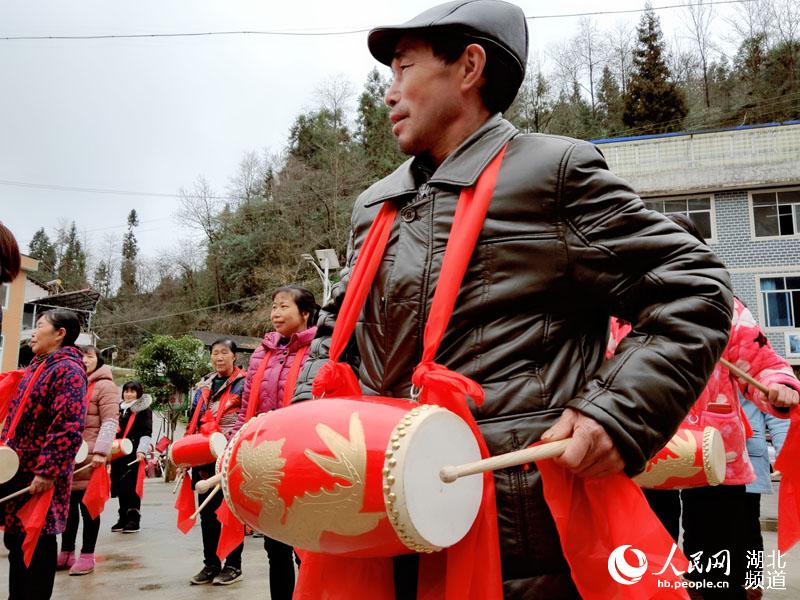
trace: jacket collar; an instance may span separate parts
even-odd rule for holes
[[[431,185],[448,185],[460,187],[472,187],[484,169],[505,144],[519,132],[498,113],[491,117],[450,154],[436,170],[429,181]],[[376,205],[389,199],[415,193],[417,189],[412,170],[412,165],[415,159],[409,159],[393,172],[373,186],[370,194],[372,198],[366,203],[365,207]]]
[[[142,411],[150,407],[152,403],[152,399],[151,395],[145,393],[132,404],[127,410],[129,410],[133,413],[137,413]],[[120,401],[120,407],[124,403],[124,399]]]
[[[268,351],[273,351],[282,348],[293,352],[305,346],[308,346],[314,338],[316,333],[316,327],[311,327],[298,333],[292,335],[287,345],[283,347],[279,346],[279,342],[281,338],[280,334],[276,331],[268,332],[264,337],[262,341],[262,345]]]
[[[113,382],[113,373],[108,365],[104,365],[97,369],[88,375],[88,382],[93,383],[100,380],[109,380]]]

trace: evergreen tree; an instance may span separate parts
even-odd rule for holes
[[[637,133],[645,134],[679,130],[687,113],[685,98],[672,79],[664,57],[664,43],[659,20],[649,2],[637,28],[638,41],[633,53],[633,68],[627,91],[624,97],[623,124],[630,128],[635,128]]]
[[[604,135],[612,136],[618,133],[623,129],[622,116],[623,102],[621,92],[616,80],[608,66],[603,69],[598,92],[598,109],[601,125],[604,131]]]
[[[552,117],[549,95],[549,85],[541,70],[529,65],[524,81],[514,101],[504,116],[519,129],[527,133],[536,132],[546,132],[551,115]]]
[[[37,274],[46,281],[54,278],[57,270],[57,256],[55,246],[51,242],[46,233],[44,228],[40,228],[33,236],[29,245],[28,255],[39,261],[39,266]]]
[[[391,132],[391,123],[389,119],[390,108],[384,103],[384,97],[389,84],[381,76],[377,69],[373,69],[369,74],[363,91],[359,99],[357,118],[356,138],[360,144],[363,152],[363,159],[369,170],[369,179],[380,179],[395,169],[405,158],[399,150],[397,143]]]
[[[107,264],[105,261],[100,261],[96,268],[94,273],[92,287],[99,292],[100,292],[103,297],[107,297],[110,290],[110,279],[111,273]]]
[[[67,290],[75,290],[84,288],[87,284],[86,277],[86,254],[78,237],[75,222],[72,222],[70,228],[66,234],[65,247],[58,266],[57,275],[62,282],[62,286]]]
[[[121,281],[120,294],[125,295],[132,295],[137,293],[138,289],[137,283],[136,260],[138,253],[138,244],[135,236],[133,230],[139,223],[138,216],[134,208],[129,213],[127,220],[128,229],[123,238],[122,251],[122,260],[120,272]]]

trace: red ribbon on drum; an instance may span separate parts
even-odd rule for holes
[[[110,497],[110,487],[111,483],[108,471],[105,465],[94,468],[82,500],[92,518],[96,519],[102,512],[106,503]]]

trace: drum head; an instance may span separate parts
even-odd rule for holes
[[[224,454],[225,448],[227,444],[227,439],[223,433],[219,432],[215,432],[211,434],[209,442],[210,450],[214,458],[218,458]]]
[[[131,454],[133,451],[133,445],[131,440],[127,438],[121,438],[120,441],[119,446],[121,450],[122,454],[126,456]]]
[[[19,467],[19,460],[18,456],[14,450],[4,445],[0,445],[0,484],[4,483],[11,480],[17,472]]]
[[[88,443],[84,440],[81,445],[75,457],[75,464],[79,464],[86,460],[88,456]]]
[[[705,427],[703,434],[703,466],[709,485],[713,486],[718,485],[724,480],[726,473],[726,455],[723,441],[720,431],[713,427]]]
[[[483,493],[483,475],[479,474],[461,478],[451,484],[442,482],[439,475],[441,467],[472,462],[481,459],[478,443],[466,422],[452,412],[439,407],[422,405],[409,413],[395,430],[388,450],[385,465],[385,498],[390,519],[402,541],[412,549],[418,551],[434,551],[451,546],[461,540],[469,531],[478,513]]]

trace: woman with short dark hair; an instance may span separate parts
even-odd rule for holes
[[[306,359],[308,348],[316,333],[316,321],[319,308],[311,291],[299,285],[287,285],[274,290],[272,297],[271,321],[275,331],[268,332],[252,356],[249,364],[238,418],[235,431],[239,430],[246,421],[254,415],[281,408],[291,403],[295,384],[300,368]],[[293,548],[283,542],[265,536],[264,543],[269,563],[270,597],[274,600],[290,600],[293,594],[295,583],[294,565],[292,561]]]
[[[236,364],[237,346],[231,339],[220,338],[211,345],[211,363],[213,372],[205,376],[196,386],[192,404],[191,416],[186,435],[202,432],[209,435],[218,431],[231,438],[237,419],[246,374]],[[215,512],[222,503],[222,494],[216,494],[200,513],[200,522],[202,534],[204,566],[189,582],[193,585],[212,584],[217,585],[231,585],[242,578],[241,562],[243,543],[234,549],[225,559],[224,568],[216,553],[222,528]],[[191,468],[192,485],[215,474],[215,463]],[[198,504],[203,504],[211,492],[198,495]]]
[[[133,380],[123,384],[119,410],[119,423],[117,438],[126,438],[130,440],[139,461],[144,460],[151,444],[152,422],[151,396],[145,393],[140,382]],[[119,499],[119,519],[111,528],[112,532],[133,533],[140,531],[141,499],[136,491],[138,464],[131,465],[129,459],[122,458],[111,462],[111,495]]]
[[[29,342],[35,356],[26,370],[12,399],[0,440],[18,454],[20,463],[18,471],[12,480],[3,486],[3,491],[11,492],[30,486],[31,496],[53,490],[51,503],[29,566],[24,563],[23,543],[25,539],[24,525],[18,516],[19,511],[30,498],[27,494],[3,503],[0,508],[4,526],[4,543],[9,553],[9,600],[43,600],[51,597],[56,567],[56,536],[64,531],[68,512],[71,480],[75,456],[81,444],[86,410],[84,402],[87,386],[87,376],[80,352],[74,345],[80,331],[80,323],[74,312],[63,309],[57,309],[41,314]]]
[[[57,569],[69,569],[69,574],[75,576],[89,574],[94,570],[95,562],[94,552],[100,525],[100,516],[92,517],[83,500],[93,469],[107,469],[107,462],[118,425],[119,413],[117,398],[117,388],[113,381],[112,371],[104,362],[98,349],[92,345],[80,347],[88,375],[87,404],[87,412],[83,438],[88,445],[89,456],[79,467],[91,464],[92,468],[77,474],[73,479],[68,518],[66,528],[62,535],[61,550],[57,559]],[[83,519],[82,545],[79,558],[75,557],[75,544],[81,515]]]

